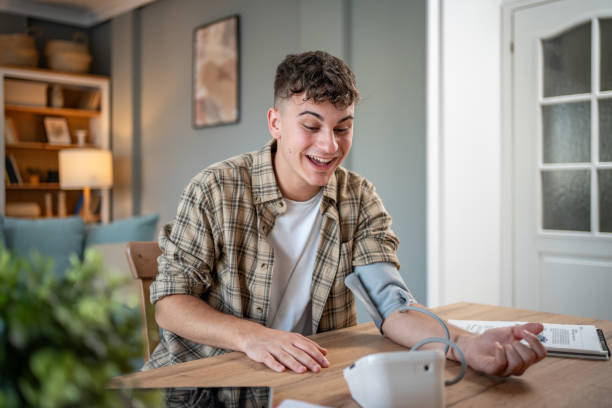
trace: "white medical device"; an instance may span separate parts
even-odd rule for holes
[[[410,305],[400,307],[399,312],[412,311],[427,314],[439,322],[446,338],[436,337],[427,338],[414,345],[410,351],[381,353],[364,356],[344,370],[344,376],[354,400],[365,408],[440,408],[444,406],[445,386],[455,384],[463,378],[467,368],[466,360],[460,348],[450,340],[450,333],[445,322],[431,311]],[[379,328],[382,323],[382,317],[356,273],[345,278],[345,283],[357,297],[365,304],[368,311],[373,317]],[[461,370],[457,377],[451,380],[444,381],[443,377],[446,352],[449,347],[453,348],[461,361]],[[437,350],[417,350],[422,346],[429,343],[442,343],[446,345],[444,352]]]
[[[443,407],[445,396],[443,375],[445,358],[441,350],[426,350],[422,351],[409,351],[380,353],[368,355],[359,359],[352,365],[344,369],[344,376],[348,384],[353,399],[362,406],[368,408],[386,408],[405,407],[438,408]]]

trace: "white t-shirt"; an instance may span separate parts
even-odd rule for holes
[[[296,332],[306,335],[312,334],[312,310],[310,296],[310,288],[322,222],[320,207],[323,195],[323,189],[316,195],[306,202],[299,202],[285,199],[286,207],[286,212],[275,219],[275,223],[268,237],[271,245],[274,250],[274,258],[269,313],[270,328]]]

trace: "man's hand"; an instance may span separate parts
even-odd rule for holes
[[[268,367],[274,371],[281,372],[288,368],[297,373],[303,373],[309,370],[313,372],[319,372],[322,367],[329,367],[329,362],[325,357],[327,350],[323,348],[313,341],[299,334],[272,329],[263,326],[259,326],[254,330],[250,331],[245,337],[243,345],[241,349],[248,357],[255,361],[263,363]]]
[[[467,360],[467,364],[476,370],[489,374],[502,376],[517,375],[522,375],[528,367],[543,359],[547,353],[545,348],[536,335],[544,329],[540,323],[528,323],[523,325],[501,328],[491,329],[479,335],[463,334],[459,335],[457,343],[464,353]],[[530,348],[520,342],[522,338],[526,340]]]
[[[546,356],[546,349],[536,335],[543,330],[543,325],[539,323],[529,323],[524,325],[502,328],[491,329],[479,335],[475,335],[455,326],[448,324],[452,339],[462,350],[466,358],[468,365],[474,369],[488,374],[504,376],[515,375],[522,375],[528,367],[541,360]],[[439,323],[422,313],[412,311],[401,313],[394,311],[383,323],[382,329],[386,336],[394,341],[407,347],[411,347],[419,341],[428,337],[443,337]],[[447,355],[450,359],[459,360],[451,347]],[[442,344],[428,344],[422,348],[443,348]],[[522,339],[526,340],[530,347],[520,343]]]

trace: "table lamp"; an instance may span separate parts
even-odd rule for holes
[[[83,189],[83,218],[85,222],[92,222],[94,219],[90,206],[91,198],[90,192],[91,188],[100,189],[110,188],[112,185],[113,174],[112,167],[112,156],[111,152],[107,150],[86,148],[76,148],[72,149],[59,150],[59,171],[60,187],[63,189]]]

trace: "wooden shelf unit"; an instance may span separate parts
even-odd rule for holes
[[[14,144],[10,143],[6,143],[5,147],[7,151],[12,149],[33,150],[60,150],[74,148],[97,148],[98,146],[91,144],[78,145],[76,144],[52,144],[41,142],[21,142]]]
[[[12,156],[24,183],[7,183],[4,176],[0,182],[0,212],[5,215],[6,202],[37,202],[41,209],[41,213],[45,215],[45,195],[52,194],[53,208],[53,215],[57,216],[59,192],[64,191],[68,215],[72,214],[81,194],[78,190],[61,190],[59,182],[45,182],[50,172],[58,171],[58,155],[60,150],[79,148],[110,148],[110,100],[109,96],[110,82],[108,78],[95,75],[77,75],[48,70],[0,66],[0,83],[5,84],[5,79],[46,83],[49,91],[54,84],[60,86],[64,97],[64,107],[36,106],[6,103],[4,86],[0,86],[0,158],[6,170],[6,157]],[[71,144],[58,145],[47,143],[43,121],[44,117],[59,117],[66,118],[71,136]],[[100,196],[100,208],[99,219],[104,223],[110,222],[110,189],[91,191]],[[11,119],[17,132],[19,142],[9,144],[5,139],[5,118]],[[99,103],[96,109],[82,109],[92,107],[81,102],[93,93],[99,93]],[[29,183],[28,168],[42,171],[42,179],[40,183]],[[78,129],[88,130],[85,145],[78,145],[74,132]],[[48,91],[47,100],[51,99]]]
[[[76,117],[88,117],[86,118],[98,117],[102,114],[99,111],[93,110],[62,108],[43,107],[20,105],[5,105],[5,111],[10,112],[25,112],[51,116]]]
[[[6,187],[7,190],[60,190],[60,183],[55,183],[41,182],[37,184],[30,183],[14,184],[7,184]]]

